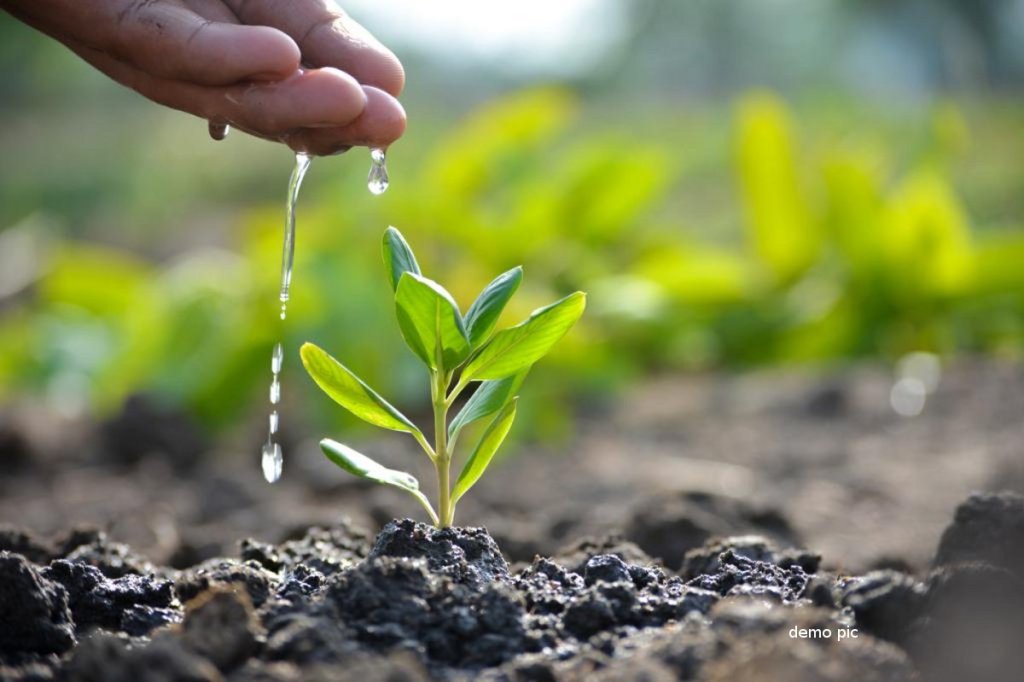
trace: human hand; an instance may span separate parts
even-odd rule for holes
[[[292,149],[318,155],[338,153],[352,146],[387,147],[405,132],[405,113],[396,98],[404,84],[404,70],[396,57],[330,0],[25,0],[0,0],[0,7],[61,42],[108,76],[158,103],[199,116],[215,124],[227,124],[263,138],[284,142]]]

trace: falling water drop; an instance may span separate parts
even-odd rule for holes
[[[271,436],[276,435],[279,427],[279,416],[277,411],[272,411],[269,416],[269,433]]]
[[[265,479],[270,483],[276,482],[281,476],[283,465],[283,454],[280,445],[268,439],[262,449],[262,468]]]
[[[283,363],[283,359],[284,355],[283,351],[283,347],[281,343],[277,343],[273,348],[271,366],[272,373],[276,375],[280,373]]]
[[[280,316],[282,320],[286,318],[286,307],[289,299],[295,248],[295,222],[297,199],[302,182],[311,162],[311,158],[308,154],[297,152],[295,158],[295,165],[289,180],[282,262],[281,285],[279,297],[281,304],[281,311]]]
[[[370,150],[371,158],[371,165],[367,180],[367,185],[370,192],[375,195],[383,194],[387,189],[389,185],[389,178],[386,166],[386,157],[385,150],[380,148],[373,148]]]
[[[270,386],[269,395],[270,402],[275,405],[280,402],[281,390],[279,377],[275,375]]]

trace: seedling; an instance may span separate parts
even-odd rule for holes
[[[416,497],[437,527],[450,527],[458,501],[480,479],[511,428],[515,417],[519,389],[530,367],[548,353],[582,315],[585,307],[585,293],[579,291],[537,310],[518,325],[495,332],[497,320],[522,280],[522,267],[512,268],[489,283],[463,316],[453,297],[439,284],[423,276],[411,248],[396,228],[388,228],[383,239],[384,265],[393,291],[397,318],[403,339],[429,372],[434,423],[434,443],[430,444],[420,428],[332,356],[312,343],[303,344],[300,353],[307,372],[326,394],[355,416],[378,427],[411,434],[434,464],[438,481],[438,508],[436,512],[412,474],[387,468],[344,444],[326,438],[319,443],[326,457],[341,468],[362,478],[401,489]],[[450,471],[458,439],[466,426],[484,418],[491,418],[469,455],[453,487],[450,482]],[[448,414],[460,395],[472,384],[479,382],[475,391],[449,423]]]

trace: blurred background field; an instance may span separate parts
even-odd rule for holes
[[[570,436],[577,410],[602,410],[633,385],[655,375],[783,365],[834,367],[862,357],[888,365],[913,352],[1022,359],[1024,335],[1024,1],[961,2],[788,1],[616,2],[518,3],[515,18],[469,3],[364,2],[345,5],[403,59],[408,75],[409,132],[389,153],[392,189],[376,198],[364,187],[369,158],[364,149],[314,162],[300,202],[293,302],[285,324],[276,315],[285,186],[291,163],[287,149],[237,134],[218,144],[208,139],[205,122],[158,107],[104,79],[61,47],[0,14],[0,404],[39,403],[68,417],[109,418],[132,394],[147,393],[187,411],[210,433],[254,448],[263,434],[271,345],[286,340],[284,429],[295,438],[358,427],[322,398],[298,366],[297,347],[310,339],[329,349],[404,409],[419,415],[428,407],[425,381],[398,334],[379,257],[379,239],[389,223],[401,228],[421,256],[426,273],[446,284],[464,307],[496,273],[520,263],[526,270],[523,292],[505,320],[511,324],[545,301],[578,288],[590,292],[588,315],[528,382],[518,436],[553,441]]]

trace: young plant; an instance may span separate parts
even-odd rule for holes
[[[537,310],[516,326],[494,332],[499,316],[521,282],[522,270],[519,266],[500,275],[486,286],[464,316],[451,295],[439,284],[423,276],[410,247],[396,228],[387,229],[383,241],[384,264],[393,291],[397,318],[403,339],[429,371],[433,417],[433,445],[416,425],[337,360],[311,342],[301,346],[301,359],[308,373],[326,394],[355,416],[378,427],[410,434],[428,455],[436,470],[438,482],[438,508],[436,512],[412,475],[386,467],[347,446],[327,438],[319,444],[329,460],[354,475],[403,490],[416,497],[437,527],[451,526],[457,501],[479,480],[511,428],[516,413],[517,393],[530,367],[550,351],[581,316],[585,307],[585,294],[579,291]],[[452,487],[450,473],[458,438],[467,425],[485,418],[490,419]],[[478,382],[476,390],[449,423],[448,413],[464,389]]]

